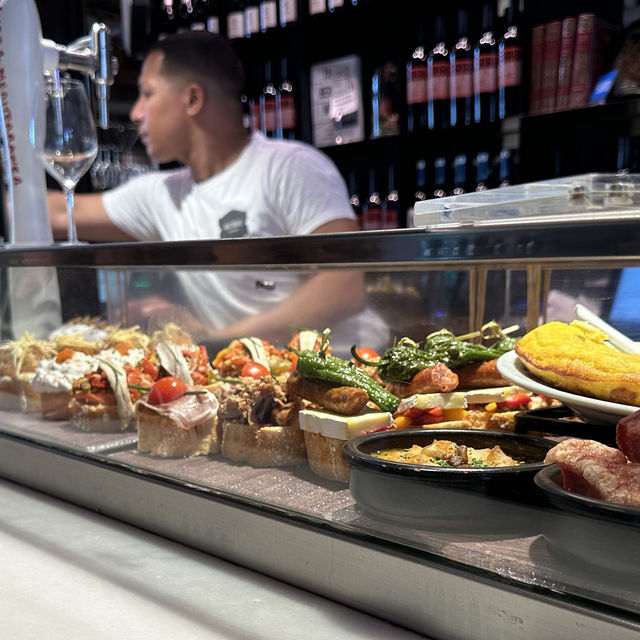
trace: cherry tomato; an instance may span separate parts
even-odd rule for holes
[[[371,361],[378,361],[380,357],[378,353],[374,350],[369,348],[363,347],[358,347],[355,351],[358,356],[364,360]]]
[[[162,378],[153,384],[149,393],[148,402],[151,404],[158,405],[175,400],[183,395],[187,389],[186,385],[178,378],[169,376]]]
[[[241,377],[250,377],[258,379],[262,377],[270,375],[269,369],[263,365],[257,362],[253,361],[248,361],[243,367],[241,373]]]

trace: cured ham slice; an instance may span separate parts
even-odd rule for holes
[[[636,463],[640,463],[640,411],[637,411],[621,419],[618,423],[616,430],[616,442],[629,461]]]
[[[595,441],[572,438],[559,443],[548,452],[544,462],[555,462],[561,469],[564,488],[579,494],[613,503],[636,507],[640,507],[640,464],[628,462],[623,452]]]

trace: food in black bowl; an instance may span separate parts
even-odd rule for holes
[[[497,529],[505,524],[505,519],[512,524],[518,516],[529,516],[525,508],[516,513],[514,500],[527,502],[533,499],[533,475],[548,465],[544,461],[547,451],[555,445],[554,441],[543,438],[507,432],[461,429],[430,429],[389,431],[367,434],[348,441],[344,446],[343,455],[350,467],[350,490],[357,504],[367,515],[388,519],[411,526],[446,528],[461,528],[485,527],[489,523]],[[376,457],[377,452],[389,449],[409,449],[415,446],[428,447],[436,440],[453,441],[457,446],[481,450],[496,447],[517,463],[510,466],[486,467],[470,459],[465,466],[452,466],[441,461],[429,465],[393,461]]]

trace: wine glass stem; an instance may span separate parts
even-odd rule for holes
[[[65,193],[67,213],[67,243],[77,243],[78,241],[74,213],[74,189],[65,189]]]

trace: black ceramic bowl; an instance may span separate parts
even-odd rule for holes
[[[534,494],[533,476],[548,464],[543,462],[546,454],[556,443],[543,438],[507,432],[461,429],[429,429],[378,432],[357,437],[344,445],[343,455],[350,467],[350,490],[361,510],[374,517],[381,517],[412,526],[443,524],[450,528],[469,526],[472,520],[476,522],[505,518],[514,519],[510,502],[505,502],[507,509],[496,512],[497,503],[492,498],[529,502]],[[383,449],[430,445],[434,439],[444,439],[475,448],[485,448],[499,445],[505,453],[524,464],[511,467],[479,468],[458,468],[409,464],[380,459],[370,454]]]
[[[640,564],[640,509],[611,503],[577,494],[562,488],[561,470],[554,464],[538,472],[534,479],[536,486],[556,509],[546,511],[541,518],[542,531],[548,545],[558,558],[584,566],[623,573],[631,573],[637,575]]]
[[[581,495],[563,488],[561,472],[557,465],[552,465],[537,473],[534,478],[535,484],[546,496],[553,505],[566,511],[607,521],[611,523],[629,525],[638,527],[640,533],[640,508],[621,505]]]

